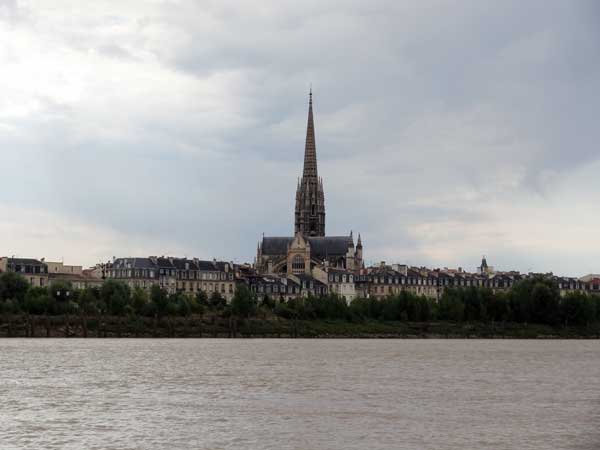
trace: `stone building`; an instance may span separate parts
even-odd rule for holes
[[[0,257],[0,272],[11,272],[18,273],[26,279],[32,287],[44,287],[48,286],[48,268],[43,258],[40,260],[28,258]]]
[[[246,277],[245,280],[250,290],[255,293],[260,300],[268,296],[274,300],[287,300],[299,298],[305,298],[311,295],[316,297],[328,294],[328,289],[327,284],[305,274],[295,275],[255,275]]]
[[[309,106],[303,170],[302,176],[297,185],[294,218],[294,236],[284,237],[263,237],[257,248],[255,268],[259,274],[300,275],[310,276],[327,281],[327,276],[323,276],[323,272],[331,268],[355,271],[363,266],[363,248],[360,234],[355,246],[352,232],[343,236],[325,236],[325,206],[323,181],[318,175],[312,95],[312,91],[309,96]]]
[[[91,276],[90,272],[84,272],[83,267],[74,265],[67,265],[62,262],[52,262],[48,261],[44,264],[47,264],[49,283],[51,286],[55,283],[60,282],[64,282],[69,283],[75,289],[84,289],[90,287],[101,287],[103,280],[99,278]]]
[[[327,270],[327,283],[329,287],[329,292],[337,295],[345,299],[348,304],[352,302],[357,296],[356,284],[355,280],[356,272],[348,270],[332,268]]]
[[[198,291],[203,291],[209,296],[215,292],[220,293],[229,302],[235,293],[235,280],[233,264],[214,260],[208,261],[196,259],[151,256],[142,258],[136,257],[118,258],[113,261],[106,273],[107,278],[122,280],[132,288],[138,287],[148,291],[153,285],[157,285],[164,289],[171,294],[179,292],[191,295],[195,295]]]

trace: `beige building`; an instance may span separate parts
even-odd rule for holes
[[[48,286],[48,271],[44,259],[39,260],[35,259],[7,257],[0,257],[0,272],[12,272],[17,273],[25,278],[32,287],[44,287]]]
[[[73,288],[78,290],[90,287],[100,287],[104,281],[100,278],[94,277],[88,272],[85,273],[82,266],[66,265],[62,262],[46,262],[48,270],[49,282],[51,286],[55,283],[60,281],[70,283]]]
[[[115,259],[105,271],[107,278],[123,280],[132,288],[138,287],[149,291],[153,285],[157,285],[172,294],[178,292],[193,295],[203,290],[208,296],[216,292],[223,296],[228,301],[232,300],[235,290],[235,272],[232,263],[213,260],[207,261],[196,259],[151,256],[146,258],[131,257]]]

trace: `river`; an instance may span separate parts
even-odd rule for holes
[[[600,341],[524,340],[297,340],[154,339],[4,339],[0,341],[0,449],[62,450],[265,449],[283,450],[368,449],[588,449],[600,449]]]

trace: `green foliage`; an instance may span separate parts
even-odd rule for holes
[[[464,320],[465,303],[462,289],[446,289],[441,296],[438,307],[438,319],[459,322]]]
[[[349,316],[349,310],[346,301],[341,297],[333,294],[320,297],[308,296],[305,301],[305,309],[304,314],[306,319],[347,319]]]
[[[503,293],[499,293],[491,296],[486,300],[486,308],[487,316],[490,320],[495,321],[504,321],[508,320],[510,316],[510,312],[509,299],[507,294]]]
[[[261,298],[260,311],[266,318],[270,310],[284,319],[327,321],[351,321],[367,327],[367,322],[429,322],[435,320],[472,323],[499,322],[529,323],[541,326],[591,326],[600,323],[600,296],[575,291],[561,298],[557,284],[550,277],[536,276],[518,282],[509,291],[494,293],[491,289],[474,287],[445,289],[439,301],[405,291],[380,300],[374,297],[354,299],[349,306],[342,297],[332,294],[319,297],[311,296],[284,301],[283,297],[278,301],[267,296]],[[204,314],[207,310],[219,313],[221,317],[235,316],[241,318],[255,316],[259,310],[257,298],[244,284],[238,287],[229,306],[220,293],[214,291],[208,299],[205,292],[200,291],[193,297],[180,293],[170,295],[157,285],[151,286],[150,293],[140,288],[130,289],[125,283],[115,280],[107,280],[102,287],[76,290],[67,282],[57,281],[47,288],[31,288],[26,279],[15,273],[2,273],[0,277],[0,313],[41,315],[80,314],[93,315],[98,314],[152,317],[156,315],[187,316],[194,314]]]
[[[233,315],[244,318],[248,317],[256,312],[257,302],[255,295],[250,291],[246,285],[241,284],[237,287],[234,295],[231,302],[231,311]]]
[[[35,287],[28,290],[25,296],[23,310],[29,314],[37,314],[39,315],[44,314],[53,309],[54,302],[48,293],[46,288]]]
[[[86,288],[81,291],[78,298],[80,309],[84,314],[93,315],[100,313],[100,304],[101,292],[99,288],[94,287],[92,288]]]
[[[201,315],[204,314],[205,308],[205,304],[198,301],[198,297],[196,296],[195,298],[189,299],[190,310],[192,314],[197,314]]]
[[[142,315],[149,302],[149,297],[147,292],[139,287],[135,287],[133,291],[131,297],[131,304],[133,312]]]
[[[157,285],[152,285],[150,292],[150,299],[154,307],[155,313],[161,315],[165,314],[167,309],[168,301],[168,294],[166,290]]]
[[[191,307],[189,298],[185,294],[181,293],[179,293],[169,296],[169,302],[167,306],[167,314],[172,315],[189,316],[191,313]]]
[[[198,305],[203,306],[207,306],[209,305],[207,293],[203,290],[199,290],[196,294],[196,298],[195,298]]]
[[[563,298],[562,298],[559,305],[561,322],[565,325],[587,325],[593,322],[596,317],[598,305],[600,307],[600,299],[580,292],[570,293]]]
[[[124,315],[130,302],[131,294],[129,286],[121,281],[113,280],[107,280],[102,286],[100,293],[100,297],[106,308],[107,314],[114,315]]]
[[[24,299],[29,287],[27,280],[19,274],[11,272],[8,272],[0,274],[0,301],[12,300],[18,302],[23,302]]]
[[[209,305],[213,308],[217,310],[222,310],[226,305],[227,304],[225,299],[221,295],[218,291],[214,291],[211,295],[209,299]]]
[[[373,297],[368,298],[357,298],[352,301],[349,308],[349,312],[354,319],[379,319],[382,315],[384,303],[379,301]],[[391,317],[391,314],[389,310],[385,317]],[[390,304],[386,304],[389,308]],[[393,317],[396,317],[395,313]]]
[[[265,294],[260,303],[260,306],[269,309],[273,310],[275,308],[276,304],[275,300],[270,297],[269,295]]]

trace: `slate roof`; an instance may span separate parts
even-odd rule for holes
[[[26,258],[14,258],[8,257],[10,258],[7,258],[9,264],[33,265],[43,265],[44,263],[36,259]]]
[[[261,249],[263,255],[283,255],[287,254],[288,245],[293,241],[293,237],[263,237]]]
[[[157,268],[153,261],[149,258],[129,257],[131,258],[118,258],[114,260],[113,267],[116,268],[128,268],[128,264],[130,264],[130,268],[135,269],[152,269]]]
[[[311,257],[323,258],[333,256],[345,256],[349,248],[353,243],[351,236],[327,236],[325,237],[308,237],[306,238],[310,245],[311,249]],[[261,249],[263,255],[286,255],[289,244],[293,241],[293,237],[263,237]]]
[[[311,248],[311,257],[317,256],[315,257],[324,258],[330,256],[345,256],[350,246],[352,246],[352,238],[349,236],[327,236],[325,237],[310,237],[308,238]]]
[[[225,271],[226,262],[221,262],[209,261],[181,258],[155,257],[144,258],[136,257],[129,257],[127,258],[117,258],[113,264],[114,268],[122,269],[126,268],[137,269],[155,269],[160,268],[184,270],[217,271]],[[189,269],[186,269],[187,262]]]

